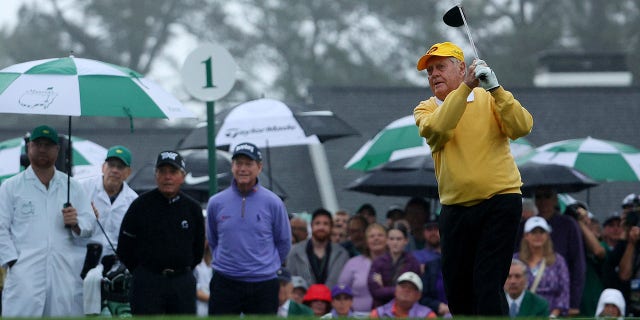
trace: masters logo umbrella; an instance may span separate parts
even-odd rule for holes
[[[174,97],[159,86],[131,69],[99,61],[71,57],[47,59],[20,63],[0,70],[0,113],[36,114],[45,115],[69,115],[69,135],[71,135],[71,116],[92,116],[129,117],[133,129],[132,118],[173,118],[194,117],[194,114],[187,109]]]
[[[600,182],[619,181],[640,181],[640,150],[632,146],[613,141],[603,140],[588,137],[583,139],[577,139],[565,140],[546,144],[535,149],[535,151],[518,159],[518,163],[529,162],[558,164],[571,167],[580,171],[595,180]]]
[[[131,69],[95,60],[72,57],[48,59],[20,63],[0,70],[0,113],[9,113],[76,116],[99,116],[141,118],[171,118],[194,117],[194,114],[184,107],[177,99],[157,85]]]

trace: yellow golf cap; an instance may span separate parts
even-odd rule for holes
[[[453,57],[461,61],[464,61],[464,54],[462,50],[456,45],[450,42],[435,43],[418,61],[417,66],[417,70],[421,71],[427,68],[427,63],[430,58],[434,56]]]

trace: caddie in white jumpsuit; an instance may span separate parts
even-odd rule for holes
[[[79,183],[73,179],[70,180],[70,199],[71,207],[62,209],[67,201],[67,175],[54,169],[59,149],[57,132],[49,126],[39,126],[32,131],[28,148],[28,153],[31,164],[26,170],[0,184],[0,264],[8,269],[2,297],[2,317],[59,317],[82,316],[82,281],[80,277],[86,249],[78,244],[79,238],[91,236],[92,219],[94,219],[89,200]]]

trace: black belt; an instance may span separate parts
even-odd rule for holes
[[[148,270],[154,273],[160,274],[161,275],[165,277],[173,277],[181,275],[191,271],[191,267],[182,267],[180,268],[145,268]]]

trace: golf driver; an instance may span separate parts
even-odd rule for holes
[[[467,35],[474,53],[475,59],[480,60],[478,53],[471,35],[469,27],[461,4],[457,4],[457,5],[448,10],[443,17],[444,23],[452,27],[459,27],[464,25],[465,29]]]
[[[471,35],[471,33],[461,4],[457,4],[457,5],[448,10],[443,17],[443,21],[448,25],[454,27],[459,27],[464,25],[466,33],[474,53],[475,59],[480,60],[478,53]],[[482,75],[478,78],[485,81],[486,75]]]

